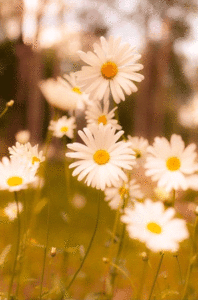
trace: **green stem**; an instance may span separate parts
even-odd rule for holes
[[[181,300],[185,300],[186,299],[188,286],[191,272],[193,267],[193,265],[195,261],[195,257],[192,257],[190,261],[188,266],[186,278],[183,292]]]
[[[139,300],[141,299],[141,296],[145,280],[146,271],[148,266],[148,260],[143,261],[144,265],[143,266],[142,274],[141,275],[140,286],[138,290],[136,299]]]
[[[69,290],[72,285],[78,274],[82,268],[87,257],[91,248],[93,241],[95,237],[98,226],[100,211],[100,201],[101,203],[100,199],[101,195],[99,194],[102,192],[98,191],[99,195],[98,196],[98,203],[97,214],[95,227],[89,244],[87,250],[79,267],[74,275],[72,279],[66,288],[67,292]]]
[[[164,254],[165,253],[161,253],[161,256],[157,271],[154,279],[153,284],[151,288],[150,294],[148,300],[151,300],[152,295],[156,282],[158,276],[161,266]]]
[[[43,284],[45,269],[46,261],[46,257],[48,245],[49,238],[50,216],[50,203],[48,203],[48,209],[47,222],[47,226],[46,241],[44,251],[43,265],[41,278],[40,293],[40,297],[39,299],[41,300],[42,298],[42,294]]]
[[[17,224],[18,222],[17,231],[17,239],[16,250],[15,254],[14,263],[13,267],[12,274],[10,282],[8,291],[8,295],[7,299],[9,300],[11,299],[10,297],[12,290],[13,283],[14,279],[15,273],[17,262],[18,255],[19,251],[20,241],[20,229],[21,231],[20,217],[19,211],[18,196],[16,190],[14,193],[16,205],[17,207]]]

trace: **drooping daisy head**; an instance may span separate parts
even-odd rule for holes
[[[127,229],[130,237],[138,240],[146,244],[149,249],[154,252],[163,251],[169,251],[173,252],[178,251],[179,247],[179,243],[188,238],[189,236],[185,221],[178,218],[174,218],[175,212],[175,208],[169,208],[165,210],[163,203],[159,201],[158,202],[154,202],[147,198],[144,203],[136,202],[134,209],[126,208],[125,210],[125,214],[121,217],[121,221],[127,224]]]
[[[164,187],[169,193],[172,189],[177,190],[179,189],[186,190],[188,187],[186,176],[193,174],[198,169],[197,158],[197,153],[195,152],[196,146],[195,144],[191,144],[185,148],[185,145],[180,135],[173,134],[171,137],[170,144],[167,139],[163,137],[162,138],[156,137],[153,146],[148,147],[148,154],[147,161],[145,165],[146,171],[146,175],[151,177],[153,181],[157,181],[158,187]]]
[[[103,103],[103,108],[101,101],[97,101],[93,102],[90,104],[85,112],[85,117],[87,121],[87,127],[90,128],[93,124],[97,124],[98,126],[101,122],[105,127],[107,124],[111,124],[111,126],[120,131],[121,127],[116,119],[113,119],[115,115],[114,111],[118,108],[116,107],[110,111],[109,110],[109,100],[108,100],[104,102]]]
[[[13,203],[8,203],[8,205],[4,208],[4,212],[7,217],[8,217],[10,221],[12,221],[17,218],[17,206],[16,202],[11,202]],[[18,202],[18,205],[19,213],[21,213],[23,209],[23,206],[21,202]]]
[[[130,147],[130,142],[118,141],[124,132],[122,131],[115,132],[116,130],[109,125],[105,126],[101,123],[99,126],[93,125],[91,129],[85,128],[81,131],[77,132],[85,144],[78,143],[68,144],[68,148],[74,151],[65,154],[68,157],[79,159],[68,167],[75,168],[72,175],[74,176],[78,175],[78,179],[79,181],[85,178],[85,181],[87,185],[103,190],[107,187],[113,186],[117,186],[120,180],[127,181],[127,177],[123,170],[131,170],[134,162],[134,157],[132,149]]]
[[[138,59],[140,59],[141,55],[135,53],[133,48],[131,48],[130,44],[121,44],[121,38],[115,38],[111,36],[107,40],[103,37],[100,38],[101,45],[97,43],[93,44],[94,52],[85,53],[79,50],[79,55],[82,60],[90,66],[84,66],[81,71],[77,72],[77,76],[78,82],[82,85],[85,92],[90,93],[90,99],[96,100],[100,100],[103,98],[108,98],[110,90],[115,102],[118,103],[122,100],[125,101],[125,94],[129,95],[133,92],[137,92],[137,88],[133,81],[141,82],[144,78],[144,76],[136,72],[143,68],[143,65],[136,63]]]
[[[149,145],[148,140],[142,137],[132,137],[129,135],[128,134],[128,139],[131,143],[132,150],[135,152],[136,163],[135,167],[143,166],[146,160],[147,154],[147,149]]]
[[[134,200],[139,199],[141,199],[143,196],[143,192],[142,194],[141,189],[139,183],[138,185],[135,179],[133,179],[128,182],[120,181],[119,186],[117,187],[113,187],[107,188],[104,190],[105,194],[105,201],[108,201],[109,206],[113,209],[117,210],[119,208],[117,207],[122,208],[125,200],[127,202],[127,206],[131,206]]]
[[[48,129],[52,131],[54,136],[60,138],[64,136],[64,135],[70,138],[71,140],[74,136],[74,129],[76,128],[75,119],[74,117],[66,118],[68,117],[64,116],[55,121],[51,120]]]
[[[41,162],[42,162],[46,159],[45,158],[43,155],[43,151],[39,151],[38,148],[38,144],[32,147],[30,143],[22,144],[18,143],[20,142],[16,142],[15,146],[10,147],[8,148],[10,155],[10,157],[18,159],[26,160],[29,167],[32,167],[38,169],[39,166]]]
[[[35,180],[36,168],[30,168],[29,164],[28,164],[26,159],[19,159],[15,157],[11,157],[10,160],[6,157],[2,157],[2,162],[0,162],[0,189],[5,190],[14,191],[18,191],[22,189],[26,189],[30,183],[34,182]]]

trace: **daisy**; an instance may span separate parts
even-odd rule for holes
[[[135,152],[136,164],[135,166],[140,167],[138,166],[143,166],[146,160],[147,154],[147,149],[149,145],[148,140],[142,137],[132,137],[129,135],[128,134],[128,139],[131,143],[132,144],[131,147],[134,152]]]
[[[121,221],[127,224],[127,229],[130,237],[138,240],[146,244],[147,247],[154,252],[163,251],[169,251],[174,252],[179,249],[179,243],[188,238],[189,236],[185,221],[178,218],[173,218],[175,214],[175,208],[169,208],[165,210],[163,203],[159,201],[157,202],[153,202],[149,199],[146,199],[144,203],[135,202],[135,209],[125,208],[125,214],[121,217]]]
[[[85,53],[82,51],[78,52],[81,59],[90,66],[82,66],[82,70],[77,72],[77,76],[78,82],[82,85],[85,92],[90,94],[90,98],[94,100],[100,100],[103,98],[107,99],[110,91],[115,102],[118,103],[125,100],[124,92],[128,95],[137,91],[137,88],[133,81],[141,82],[144,78],[144,76],[135,72],[143,69],[143,65],[135,62],[142,56],[134,53],[134,49],[127,43],[121,45],[121,38],[115,38],[110,36],[108,41],[103,37],[100,38],[101,46],[97,43],[93,44],[94,52]]]
[[[64,135],[70,138],[71,140],[74,136],[74,129],[76,128],[75,119],[74,117],[66,118],[68,117],[64,116],[55,121],[51,120],[48,129],[54,132],[53,133],[53,134],[55,137],[62,138]]]
[[[156,137],[153,146],[148,147],[148,153],[151,154],[147,157],[147,161],[145,165],[146,171],[146,175],[151,177],[153,181],[157,181],[158,187],[164,187],[169,193],[172,189],[176,190],[180,189],[185,190],[188,188],[187,179],[186,181],[187,176],[193,174],[198,168],[198,164],[196,163],[197,155],[195,151],[197,145],[191,144],[185,148],[185,145],[180,135],[173,134],[171,137],[170,144],[167,139],[163,137],[162,138]]]
[[[116,210],[119,206],[121,208],[125,199],[130,201],[131,202],[136,199],[139,199],[143,197],[143,194],[140,189],[140,185],[138,184],[137,183],[135,179],[133,179],[128,182],[121,181],[119,186],[117,187],[106,188],[104,191],[105,193],[105,201],[108,201],[108,203],[111,208]]]
[[[10,152],[10,157],[14,157],[18,159],[22,159],[24,160],[26,159],[29,164],[30,167],[34,167],[38,168],[41,162],[42,162],[46,159],[45,158],[43,155],[43,151],[39,151],[38,148],[38,144],[34,146],[31,146],[31,144],[29,142],[25,144],[21,144],[18,142],[16,142],[16,145],[8,148],[9,154]]]
[[[130,147],[130,142],[125,142],[121,141],[117,142],[124,132],[125,131],[119,131],[115,133],[116,129],[112,128],[110,124],[105,126],[101,123],[99,126],[93,125],[91,129],[85,128],[81,131],[78,131],[79,135],[85,144],[78,143],[68,144],[68,148],[74,151],[66,154],[66,156],[79,159],[68,167],[75,168],[72,175],[74,176],[78,175],[78,179],[79,181],[85,178],[85,183],[90,186],[103,190],[107,187],[118,185],[121,179],[127,182],[127,177],[122,169],[131,170],[134,162],[133,150]]]
[[[28,184],[32,183],[36,180],[35,179],[36,168],[30,168],[28,163],[27,165],[27,159],[18,159],[14,157],[10,158],[10,161],[7,157],[3,157],[1,162],[0,163],[0,189],[5,190],[14,191],[18,191],[22,189],[26,189],[28,186]]]
[[[9,219],[11,221],[12,221],[17,218],[17,205],[14,201],[13,203],[9,203],[4,209],[5,216],[6,215]],[[23,208],[23,206],[21,202],[18,203],[19,213],[22,212]]]
[[[92,124],[96,124],[98,125],[101,123],[103,123],[103,125],[111,124],[111,126],[118,130],[120,130],[122,127],[119,125],[117,120],[115,119],[113,119],[115,115],[114,111],[118,108],[116,107],[110,111],[109,110],[109,100],[107,100],[106,102],[105,100],[103,107],[100,101],[96,101],[89,105],[86,111],[85,112],[85,117],[87,121],[87,126],[89,129]]]

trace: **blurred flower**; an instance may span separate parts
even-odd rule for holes
[[[131,147],[134,152],[135,152],[136,164],[135,166],[140,167],[138,166],[143,166],[146,160],[147,154],[147,149],[149,145],[148,140],[142,137],[132,137],[129,135],[128,134],[128,139],[131,143],[132,144]]]
[[[164,202],[168,200],[170,200],[170,199],[172,196],[170,192],[168,192],[163,188],[156,187],[154,190],[155,194],[157,198],[158,199]]]
[[[74,129],[76,128],[75,119],[74,117],[66,118],[68,117],[64,116],[55,121],[51,120],[48,129],[52,131],[54,136],[60,138],[64,136],[65,135],[71,139],[74,137]]]
[[[39,167],[40,163],[44,161],[45,159],[45,157],[43,155],[43,151],[39,151],[38,148],[38,144],[34,146],[31,146],[31,144],[29,142],[25,144],[21,144],[18,142],[16,142],[16,145],[8,148],[10,155],[10,157],[13,157],[17,159],[21,159],[26,160],[30,167],[35,167],[36,169]]]
[[[186,148],[181,136],[174,134],[171,137],[170,144],[167,139],[163,137],[162,138],[156,137],[153,146],[148,147],[148,153],[151,154],[147,157],[147,161],[145,165],[146,170],[146,175],[151,177],[153,181],[158,181],[158,187],[164,187],[168,192],[173,189],[177,190],[179,189],[186,190],[188,187],[186,176],[193,174],[198,169],[198,165],[196,162],[197,157],[197,153],[195,152],[196,146],[195,144],[191,144]]]
[[[110,90],[115,102],[118,103],[122,100],[125,100],[124,92],[128,95],[137,91],[137,88],[133,82],[134,81],[140,82],[144,79],[143,75],[136,73],[136,72],[144,68],[142,64],[137,64],[136,61],[141,58],[141,55],[133,53],[134,48],[130,48],[130,44],[120,44],[122,38],[115,38],[110,36],[108,42],[104,37],[100,37],[101,45],[94,43],[93,47],[95,53],[91,52],[85,53],[81,51],[78,52],[81,59],[91,66],[84,66],[81,71],[77,72],[77,76],[78,82],[84,87],[82,87],[85,92],[90,93],[90,98],[94,100],[100,100],[104,97],[107,100]]]
[[[109,201],[109,205],[112,209],[116,209],[119,207],[121,208],[125,199],[131,201],[126,205],[129,206],[132,201],[136,199],[139,199],[143,197],[143,194],[140,189],[140,185],[138,184],[137,183],[135,179],[133,179],[129,181],[131,182],[125,182],[121,181],[119,186],[117,187],[106,188],[104,191],[105,193],[105,201]]]
[[[178,111],[178,119],[181,125],[188,128],[194,128],[198,127],[198,97],[196,94],[192,99],[192,101],[185,105],[182,105]]]
[[[73,177],[79,174],[78,179],[79,181],[85,178],[85,183],[89,186],[95,187],[103,190],[107,187],[118,185],[121,179],[127,182],[127,177],[122,169],[131,170],[134,162],[134,158],[132,149],[130,149],[130,143],[121,141],[117,142],[124,132],[125,131],[119,131],[115,133],[116,129],[112,128],[110,124],[105,127],[102,123],[98,125],[93,125],[91,129],[85,128],[81,131],[78,131],[79,135],[86,145],[79,143],[68,144],[68,148],[73,150],[74,152],[68,152],[65,156],[80,159],[73,163],[68,167],[76,169],[72,172]]]
[[[30,168],[26,160],[19,159],[15,158],[11,158],[10,161],[7,157],[3,157],[1,162],[0,163],[0,189],[5,190],[14,191],[18,191],[22,189],[26,189],[27,188],[29,184],[35,181],[35,177],[36,169],[34,168]]]
[[[118,130],[120,130],[122,127],[119,125],[117,120],[115,119],[113,119],[115,115],[114,113],[117,108],[118,107],[116,107],[109,112],[109,100],[107,100],[106,102],[105,100],[103,107],[100,101],[96,101],[89,105],[86,111],[85,112],[85,117],[87,121],[87,126],[89,129],[92,124],[96,124],[98,125],[101,123],[103,123],[103,125],[111,124],[111,126]]]
[[[177,251],[179,247],[178,243],[189,237],[189,234],[186,226],[186,222],[178,218],[173,218],[175,214],[175,209],[173,208],[164,209],[164,205],[160,201],[156,202],[152,202],[150,199],[146,199],[145,203],[140,203],[136,202],[133,210],[129,208],[125,208],[125,214],[121,218],[122,221],[127,224],[127,229],[131,238],[137,239],[145,243],[147,247],[151,250],[155,252],[162,251],[169,251],[173,252]]]
[[[28,130],[22,130],[18,132],[17,132],[15,136],[16,141],[22,144],[24,144],[28,142],[30,138],[30,131]]]
[[[57,80],[51,78],[47,80],[41,82],[39,86],[44,96],[49,103],[49,104],[62,110],[67,110],[84,109],[85,105],[89,103],[89,95],[82,92],[76,82],[76,77],[75,73],[71,72],[69,75],[65,74],[64,79],[60,77],[57,78]]]
[[[73,97],[66,97],[68,96],[67,92],[68,92],[67,88],[64,83],[63,80],[56,80],[52,78],[51,78],[44,81],[40,82],[39,86],[44,96],[50,105],[65,111],[66,110],[73,110],[76,108],[77,102],[77,96],[72,98]]]
[[[86,198],[84,196],[77,194],[75,194],[72,200],[72,202],[73,206],[79,209],[82,209],[86,204]]]
[[[17,218],[17,205],[14,201],[13,203],[9,203],[4,209],[5,216],[6,215],[9,219],[11,221],[12,221]],[[19,209],[19,213],[22,212],[23,208],[23,206],[21,202],[19,202],[18,205]]]

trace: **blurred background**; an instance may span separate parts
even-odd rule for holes
[[[51,110],[42,95],[37,85],[43,78],[54,77],[80,69],[82,63],[76,52],[80,49],[84,51],[92,50],[92,45],[102,36],[108,37],[110,35],[121,36],[123,41],[135,46],[138,52],[142,54],[140,62],[145,65],[142,73],[146,79],[138,85],[138,92],[128,97],[126,101],[119,105],[120,122],[127,134],[143,136],[151,141],[157,135],[164,135],[168,137],[173,133],[180,133],[188,143],[192,140],[197,141],[196,132],[198,121],[197,73],[198,43],[198,0],[146,0],[142,1],[132,0],[10,0],[0,0],[0,107],[2,111],[7,101],[14,99],[15,103],[12,109],[0,120],[1,150],[2,154],[6,154],[7,146],[13,145],[16,132],[23,129],[29,129],[31,133],[31,140],[35,143],[42,142],[45,136],[48,123],[50,118]]]

